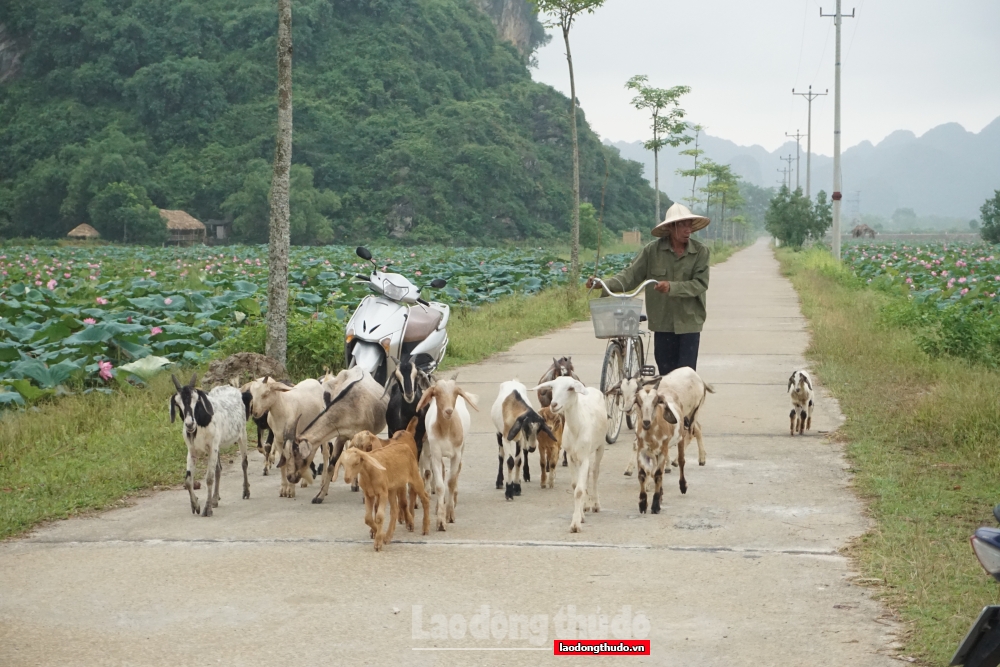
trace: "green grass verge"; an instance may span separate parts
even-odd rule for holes
[[[982,606],[1000,602],[997,585],[983,573],[967,540],[976,527],[995,524],[990,508],[1000,500],[1000,457],[996,451],[1000,424],[1000,374],[953,358],[933,359],[921,351],[912,333],[895,326],[882,313],[897,297],[865,288],[851,273],[835,265],[823,251],[797,252],[783,249],[777,252],[783,269],[797,289],[813,334],[807,354],[825,385],[838,400],[847,420],[839,431],[853,467],[855,487],[865,501],[876,526],[851,547],[865,576],[884,581],[878,592],[912,630],[905,639],[905,654],[916,656],[926,664],[945,665]]]

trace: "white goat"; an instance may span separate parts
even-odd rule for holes
[[[664,407],[663,414],[665,421],[677,425],[667,446],[677,445],[677,463],[680,473],[679,485],[682,493],[686,493],[687,484],[684,474],[685,452],[693,434],[697,441],[699,453],[699,466],[705,466],[706,457],[700,424],[697,419],[697,414],[708,393],[715,393],[714,388],[708,384],[690,367],[682,367],[671,372],[660,380],[657,390],[661,397]]]
[[[255,380],[243,387],[243,391],[249,391],[251,395],[251,414],[256,419],[262,417],[266,412],[268,426],[277,437],[282,437],[299,419],[303,423],[309,424],[325,409],[323,388],[319,381],[312,379],[305,380],[292,387],[268,377],[261,380]],[[280,460],[278,466],[281,470],[281,484],[280,497],[295,498],[295,482],[290,481],[291,469],[289,464],[290,458],[286,454],[282,443]],[[304,481],[303,486],[311,482],[312,477],[310,473]]]
[[[790,376],[788,384],[788,392],[791,398],[793,407],[790,413],[790,433],[793,437],[797,430],[800,435],[803,431],[811,429],[811,417],[814,404],[814,393],[811,378],[808,372],[804,370],[797,370]]]
[[[184,438],[188,451],[184,486],[188,490],[192,513],[208,517],[212,515],[212,508],[218,506],[221,469],[220,448],[237,442],[241,454],[244,479],[243,498],[248,499],[250,494],[247,473],[247,451],[248,441],[246,429],[245,409],[241,393],[238,389],[225,385],[216,387],[207,393],[195,387],[197,376],[193,375],[189,385],[182,386],[175,376],[171,376],[177,391],[171,398],[171,423],[179,411],[184,424]],[[193,477],[195,466],[195,456],[207,454],[208,458],[205,483],[207,494],[205,505],[201,507],[193,487]]]
[[[599,389],[586,387],[580,382],[569,377],[559,377],[535,387],[535,390],[550,388],[552,397],[550,407],[554,413],[563,415],[566,421],[562,437],[562,447],[568,458],[574,493],[574,510],[570,526],[570,532],[580,532],[584,509],[599,513],[600,507],[597,483],[605,445],[605,436],[608,426],[605,397]]]
[[[323,502],[336,473],[336,463],[348,441],[361,431],[380,432],[386,427],[386,410],[389,398],[383,387],[366,371],[359,366],[341,371],[337,376],[326,378],[322,386],[323,409],[309,422],[304,417],[289,424],[287,431],[283,432],[283,457],[287,457],[288,481],[293,485],[310,474],[310,465],[318,449],[323,448],[323,475],[321,487],[312,502],[318,504]],[[357,480],[352,480],[352,490],[358,491]]]
[[[497,489],[504,485],[506,500],[513,500],[514,496],[521,493],[521,476],[522,462],[526,462],[528,453],[535,451],[538,446],[538,436],[540,431],[546,433],[554,441],[556,437],[544,420],[527,402],[527,391],[524,385],[516,380],[503,382],[500,386],[498,396],[492,407],[491,416],[496,429],[499,452],[499,468],[497,480]]]
[[[425,390],[417,407],[418,412],[427,407],[425,422],[427,443],[421,453],[421,459],[427,461],[420,466],[424,471],[429,464],[433,482],[431,492],[437,494],[436,513],[437,530],[445,532],[445,523],[453,523],[455,519],[455,509],[457,502],[457,487],[466,437],[470,433],[471,419],[468,406],[478,411],[475,396],[467,393],[457,385],[455,379],[438,381]],[[445,484],[445,461],[448,461],[447,488]]]

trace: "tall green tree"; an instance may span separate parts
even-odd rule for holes
[[[985,201],[980,209],[981,217],[980,235],[986,241],[993,244],[1000,244],[1000,190],[996,190],[993,197]]]
[[[631,104],[638,110],[645,110],[650,113],[652,138],[644,142],[644,148],[654,153],[654,189],[656,198],[655,221],[653,225],[661,223],[658,157],[659,151],[666,146],[677,147],[692,141],[692,137],[683,134],[688,126],[683,120],[685,112],[679,105],[681,97],[691,91],[689,86],[677,86],[667,89],[653,87],[648,85],[648,77],[644,75],[635,75],[626,84],[626,88],[637,93]]]
[[[824,191],[818,192],[815,206],[811,206],[809,200],[803,194],[800,187],[791,192],[787,186],[783,186],[771,200],[766,217],[765,229],[784,245],[799,248],[808,240],[820,241],[832,224],[831,202],[829,202]]]
[[[693,158],[694,164],[692,169],[677,169],[676,173],[681,176],[687,178],[692,178],[692,188],[690,197],[687,199],[689,208],[694,209],[696,205],[702,201],[696,194],[697,181],[699,177],[706,176],[708,172],[703,164],[699,166],[699,160],[705,151],[699,148],[700,133],[705,130],[703,125],[696,124],[690,127],[695,131],[694,142],[694,147],[680,151],[680,155],[688,156]]]
[[[284,365],[286,361],[287,345],[288,278],[290,234],[290,180],[292,141],[292,15],[291,0],[278,0],[278,29],[277,52],[278,86],[278,123],[270,198],[268,295],[267,328],[265,354]]]
[[[720,209],[718,224],[719,233],[725,236],[726,224],[726,215],[727,209],[736,209],[742,206],[744,202],[740,192],[739,183],[740,177],[733,172],[730,165],[723,165],[708,160],[704,166],[711,179],[703,189],[706,195],[706,201],[714,200]]]
[[[573,160],[573,181],[572,188],[573,196],[571,242],[571,276],[573,284],[579,279],[580,273],[579,248],[580,222],[580,171],[579,148],[576,117],[577,101],[575,85],[575,78],[570,41],[570,32],[575,20],[579,15],[592,13],[604,4],[605,0],[533,0],[539,12],[548,14],[553,17],[551,24],[557,25],[561,29],[564,40],[570,80],[570,118]]]

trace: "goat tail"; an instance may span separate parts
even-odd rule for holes
[[[712,385],[708,383],[704,383],[705,389],[707,393],[713,393],[711,394],[717,393]]]

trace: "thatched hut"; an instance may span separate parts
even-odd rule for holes
[[[67,235],[67,237],[77,240],[95,240],[100,238],[99,232],[93,227],[86,223],[82,223],[71,230]]]
[[[184,211],[159,209],[159,213],[166,223],[170,235],[166,243],[181,245],[190,245],[196,243],[205,243],[206,229],[205,225]]]

